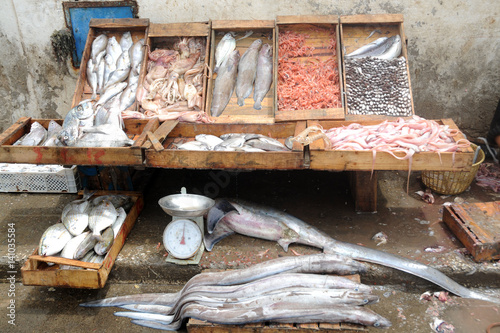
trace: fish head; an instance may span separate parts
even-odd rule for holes
[[[78,136],[78,128],[76,127],[71,127],[69,128],[63,129],[62,131],[57,134],[57,139],[66,146],[74,146],[77,140]]]
[[[381,316],[377,316],[378,318],[373,324],[374,327],[381,328],[387,328],[392,326],[392,323],[387,319]]]
[[[91,99],[87,99],[82,101],[76,106],[70,110],[70,113],[74,114],[78,119],[86,119],[90,117],[94,114],[94,106]]]
[[[261,39],[256,39],[256,40],[252,42],[252,44],[248,47],[251,48],[260,49],[263,43]]]
[[[271,45],[266,43],[267,44],[263,44],[260,51],[260,55],[266,57],[272,57],[273,51]]]

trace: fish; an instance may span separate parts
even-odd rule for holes
[[[95,207],[104,201],[107,201],[111,202],[116,209],[123,207],[127,212],[133,205],[133,201],[132,197],[124,194],[107,194],[109,195],[104,195],[95,197],[92,201],[92,203]]]
[[[99,54],[106,49],[108,42],[108,38],[105,34],[101,34],[93,40],[92,44],[91,53],[91,59],[88,61],[92,60],[95,65],[97,62],[97,55]]]
[[[188,141],[190,142],[186,142],[177,146],[177,149],[186,150],[206,151],[211,150],[209,146],[206,143],[198,141]]]
[[[273,78],[273,52],[272,48],[270,44],[263,44],[260,50],[258,57],[256,74],[254,86],[254,92],[253,96],[254,102],[254,109],[259,110],[263,109],[261,103],[269,90],[271,86]]]
[[[61,144],[57,138],[57,136],[62,129],[62,127],[60,124],[53,120],[52,119],[49,123],[47,131],[47,136],[46,140],[42,143],[42,146],[57,146]]]
[[[135,71],[131,70],[129,74],[128,81],[127,81],[129,86],[133,85],[137,83],[138,83],[139,79],[139,73],[135,73]],[[139,66],[139,72],[140,70],[140,64]]]
[[[66,205],[64,209],[61,217],[62,223],[70,233],[74,236],[80,235],[88,226],[89,218],[89,212],[90,206],[88,200],[78,200]]]
[[[115,62],[116,62],[122,53],[122,50],[120,45],[116,39],[117,38],[113,36],[108,39],[108,40],[106,48],[106,54],[110,54],[113,58]]]
[[[97,103],[96,102],[96,107],[104,104],[114,96],[120,93],[126,88],[127,84],[126,82],[121,82],[121,81],[109,86],[107,86],[105,91],[100,97]],[[110,82],[109,80],[108,83]]]
[[[108,227],[102,232],[101,238],[102,236],[102,240],[95,244],[94,249],[95,253],[98,255],[105,255],[109,250],[112,247],[114,239],[114,232],[113,230],[112,225]]]
[[[424,264],[392,254],[358,245],[339,241],[299,219],[291,215],[273,208],[246,203],[240,201],[223,199],[216,202],[214,206],[209,210],[207,218],[207,226],[208,234],[203,238],[207,249],[212,248],[214,243],[224,238],[224,234],[214,229],[221,223],[224,230],[229,230],[226,234],[238,233],[254,237],[270,240],[275,240],[286,252],[290,243],[299,243],[322,249],[326,253],[336,253],[357,260],[374,263],[409,273],[433,283],[460,297],[478,299],[500,304],[500,299],[471,290],[457,283],[438,270]]]
[[[93,59],[89,59],[87,63],[87,67],[86,71],[87,79],[88,83],[91,88],[92,92],[91,99],[94,99],[93,100],[97,98],[97,94],[98,82],[97,71],[94,70],[97,66]]]
[[[118,209],[117,207],[117,218],[113,224],[112,227],[114,236],[116,239],[116,237],[120,231],[122,226],[126,219],[127,215],[127,214],[124,208],[123,207],[119,207]]]
[[[122,53],[118,58],[116,61],[116,68],[119,69],[126,69],[130,70],[131,65],[131,61],[130,57],[129,52],[122,52]]]
[[[101,234],[102,231],[109,227],[113,225],[117,218],[117,214],[116,210],[113,205],[110,201],[103,201],[98,205],[92,208],[89,215],[89,229],[92,230],[94,236],[99,242],[104,240]]]
[[[217,117],[223,112],[229,101],[234,91],[238,72],[238,65],[240,58],[239,50],[234,50],[229,56],[227,60],[219,70],[217,76],[214,81],[214,85],[212,97],[211,110],[211,116]]]
[[[20,139],[13,144],[14,145],[33,146],[37,146],[41,143],[45,141],[47,137],[47,131],[40,123],[35,121],[31,124],[30,131]]]
[[[109,78],[107,82],[104,87],[104,94],[106,94],[109,88],[117,84],[121,83],[125,83],[122,90],[126,87],[127,83],[128,82],[123,82],[127,79],[130,72],[130,69],[126,68],[117,68],[116,70],[111,73]],[[101,102],[102,96],[101,97],[98,103],[98,104],[102,104],[105,102]]]
[[[237,98],[237,102],[239,106],[244,106],[244,101],[252,92],[257,70],[257,64],[259,56],[259,52],[263,43],[261,39],[258,39],[253,42],[245,52],[241,58],[238,65],[238,72],[236,81],[236,85],[235,89]]]
[[[401,49],[401,38],[399,35],[395,35],[388,38],[386,37],[382,37],[378,39],[373,42],[362,47],[345,56],[348,58],[358,58],[372,56],[381,59],[392,59],[399,56]]]
[[[134,144],[134,140],[128,138],[127,134],[119,127],[115,125],[108,124],[104,124],[90,128],[88,128],[83,130],[84,134],[74,143],[73,147],[118,147],[131,146]]]
[[[223,37],[216,47],[215,56],[215,61],[214,72],[217,73],[226,60],[230,57],[231,53],[235,50],[236,46],[236,42],[231,32],[227,32]]]
[[[246,141],[244,137],[235,137],[233,138],[227,139],[220,143],[216,145],[213,149],[213,150],[218,151],[233,151],[237,148],[238,148],[242,147],[245,143]]]
[[[261,149],[267,151],[290,151],[287,147],[277,140],[267,137],[262,136],[262,137],[257,138],[249,140],[246,141],[246,144],[252,147]]]
[[[195,140],[206,144],[212,149],[219,144],[223,142],[224,141],[220,138],[216,136],[208,134],[199,134],[195,136]]]
[[[104,76],[104,83],[103,87],[106,85],[109,79],[111,73],[116,70],[116,62],[113,58],[111,54],[106,54],[105,58],[104,59],[105,63]]]
[[[43,234],[40,240],[39,244],[38,253],[44,256],[51,256],[56,254],[60,252],[65,246],[73,237],[70,232],[66,229],[62,223],[57,223],[47,228]]]
[[[61,252],[60,256],[67,259],[76,259],[75,257],[79,246],[85,239],[87,236],[91,234],[88,230],[87,232],[81,234],[72,238],[72,239],[67,242],[65,246]]]
[[[130,31],[126,31],[128,32],[123,33],[119,43],[122,50],[122,54],[124,52],[128,53],[128,52],[130,48],[133,44],[132,36]]]
[[[87,99],[82,101],[76,106],[69,111],[65,117],[62,125],[62,129],[57,136],[57,138],[63,145],[70,146],[74,145],[77,140],[79,139],[82,129],[88,126],[92,126],[94,121],[95,115],[94,107],[93,103],[91,99]]]
[[[105,60],[104,58],[99,61],[97,69],[97,80],[98,78],[97,90],[100,94],[101,93],[105,83],[105,78],[104,76],[106,64],[105,65]]]
[[[82,261],[86,261],[82,258],[84,258],[90,253],[88,252],[96,254],[93,250],[94,247],[97,242],[97,239],[93,236],[91,232],[85,232],[86,236],[78,246],[75,252],[75,253],[74,259],[81,259]]]
[[[137,82],[133,84],[132,85],[128,84],[127,85],[127,86],[123,92],[120,96],[120,104],[119,109],[121,110],[125,110],[131,106],[132,106],[135,101],[136,96],[136,92],[138,84]]]
[[[133,44],[129,50],[131,62],[131,71],[133,71],[135,75],[139,75],[140,73],[140,66],[143,60],[144,56],[144,47],[145,39],[140,39],[140,40]]]

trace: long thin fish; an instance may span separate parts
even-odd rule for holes
[[[268,44],[264,44],[259,52],[254,88],[254,93],[253,97],[254,101],[254,109],[258,110],[262,109],[261,103],[266,95],[270,88],[272,83],[273,73],[273,58],[272,47]]]
[[[262,45],[262,39],[258,39],[253,42],[245,52],[241,58],[238,65],[238,71],[235,91],[236,89],[237,102],[239,106],[244,106],[244,100],[252,93],[253,85],[255,80],[257,69],[257,63],[260,49]]]
[[[233,93],[236,83],[237,74],[240,55],[238,50],[234,50],[230,55],[228,59],[219,70],[219,72],[214,82],[214,87],[212,97],[211,116],[217,117],[223,112],[229,101]]]

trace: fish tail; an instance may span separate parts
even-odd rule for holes
[[[257,110],[261,110],[262,109],[261,102],[259,101],[255,101],[253,108]]]
[[[244,104],[244,98],[242,97],[238,97],[237,104],[240,106],[244,106],[245,102]]]
[[[207,217],[207,230],[210,235],[219,221],[227,214],[232,211],[238,211],[228,200],[222,199],[216,201],[215,205],[209,210]]]

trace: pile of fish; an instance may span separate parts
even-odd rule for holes
[[[103,307],[116,306],[130,311],[114,312],[116,316],[131,318],[133,323],[143,326],[171,331],[180,329],[184,320],[188,317],[220,324],[243,324],[255,322],[301,323],[324,322],[334,323],[345,322],[367,325],[383,328],[391,326],[390,321],[363,306],[378,302],[378,297],[372,294],[369,286],[355,282],[345,277],[324,274],[324,273],[351,274],[366,271],[364,265],[342,256],[321,254],[307,256],[293,257],[284,257],[257,264],[248,268],[223,272],[198,274],[188,281],[180,292],[167,294],[162,293],[131,295],[111,298],[80,304],[86,307]]]
[[[32,146],[54,146],[58,144],[57,135],[62,129],[61,125],[60,125],[52,119],[48,124],[48,129],[46,129],[39,123],[35,121],[31,124],[30,131],[17,140],[13,145]]]
[[[125,195],[105,195],[92,198],[93,193],[85,193],[82,199],[75,200],[66,205],[63,209],[60,222],[49,227],[43,234],[39,243],[38,254],[45,256],[58,256],[63,258],[80,260],[86,262],[101,263],[110,249],[126,218],[127,212],[133,205],[132,198]],[[71,266],[62,266],[61,269],[76,268]]]
[[[176,119],[187,121],[197,115],[200,121],[209,122],[208,116],[201,117],[204,112],[200,111],[203,106],[203,90],[206,48],[206,39],[196,37],[180,38],[170,46],[163,48],[159,48],[148,54],[149,63],[144,81],[137,94],[137,99],[144,117],[151,117],[158,116],[161,120]],[[124,117],[141,117],[137,113],[129,112]]]
[[[345,66],[347,101],[350,114],[369,115],[412,116],[412,109],[408,74],[405,57],[400,57],[402,43],[399,34],[391,37],[382,37],[350,53],[345,56]]]
[[[213,246],[224,238],[236,233],[252,237],[275,241],[286,251],[291,243],[298,243],[322,249],[326,253],[341,255],[346,257],[389,267],[411,274],[431,282],[458,296],[469,298],[478,299],[500,304],[499,298],[471,290],[457,283],[438,270],[416,261],[359,245],[341,242],[299,219],[287,213],[273,208],[239,200],[217,199],[215,204],[209,211],[207,217],[207,233],[204,238],[205,247],[208,251],[212,250]]]
[[[273,50],[271,44],[263,44],[262,39],[256,39],[247,49],[244,54],[240,57],[239,50],[236,50],[236,41],[233,36],[233,32],[227,32],[218,44],[215,53],[215,63],[214,71],[217,75],[214,81],[214,86],[212,94],[211,116],[216,117],[221,115],[229,102],[234,91],[236,92],[238,106],[244,106],[246,98],[250,96],[253,90],[254,109],[258,110],[262,109],[262,102],[270,88],[272,83],[273,69]],[[243,37],[244,38],[250,34],[250,32]]]
[[[104,105],[115,96],[116,98],[113,107],[123,111],[130,107],[135,101],[141,64],[144,57],[144,38],[134,43],[130,32],[125,32],[122,36],[119,42],[114,36],[108,38],[107,34],[102,34],[96,37],[92,43],[91,55],[86,67],[87,80],[92,90],[92,100],[97,99],[97,94],[100,94],[97,105]]]
[[[177,144],[177,149],[186,150],[197,150],[206,151],[210,150],[217,151],[231,151],[254,152],[277,151],[290,151],[291,149],[277,140],[261,134],[249,133],[227,133],[229,134],[224,134],[219,137],[208,134],[199,134],[195,136],[195,140],[186,142],[181,144]]]

